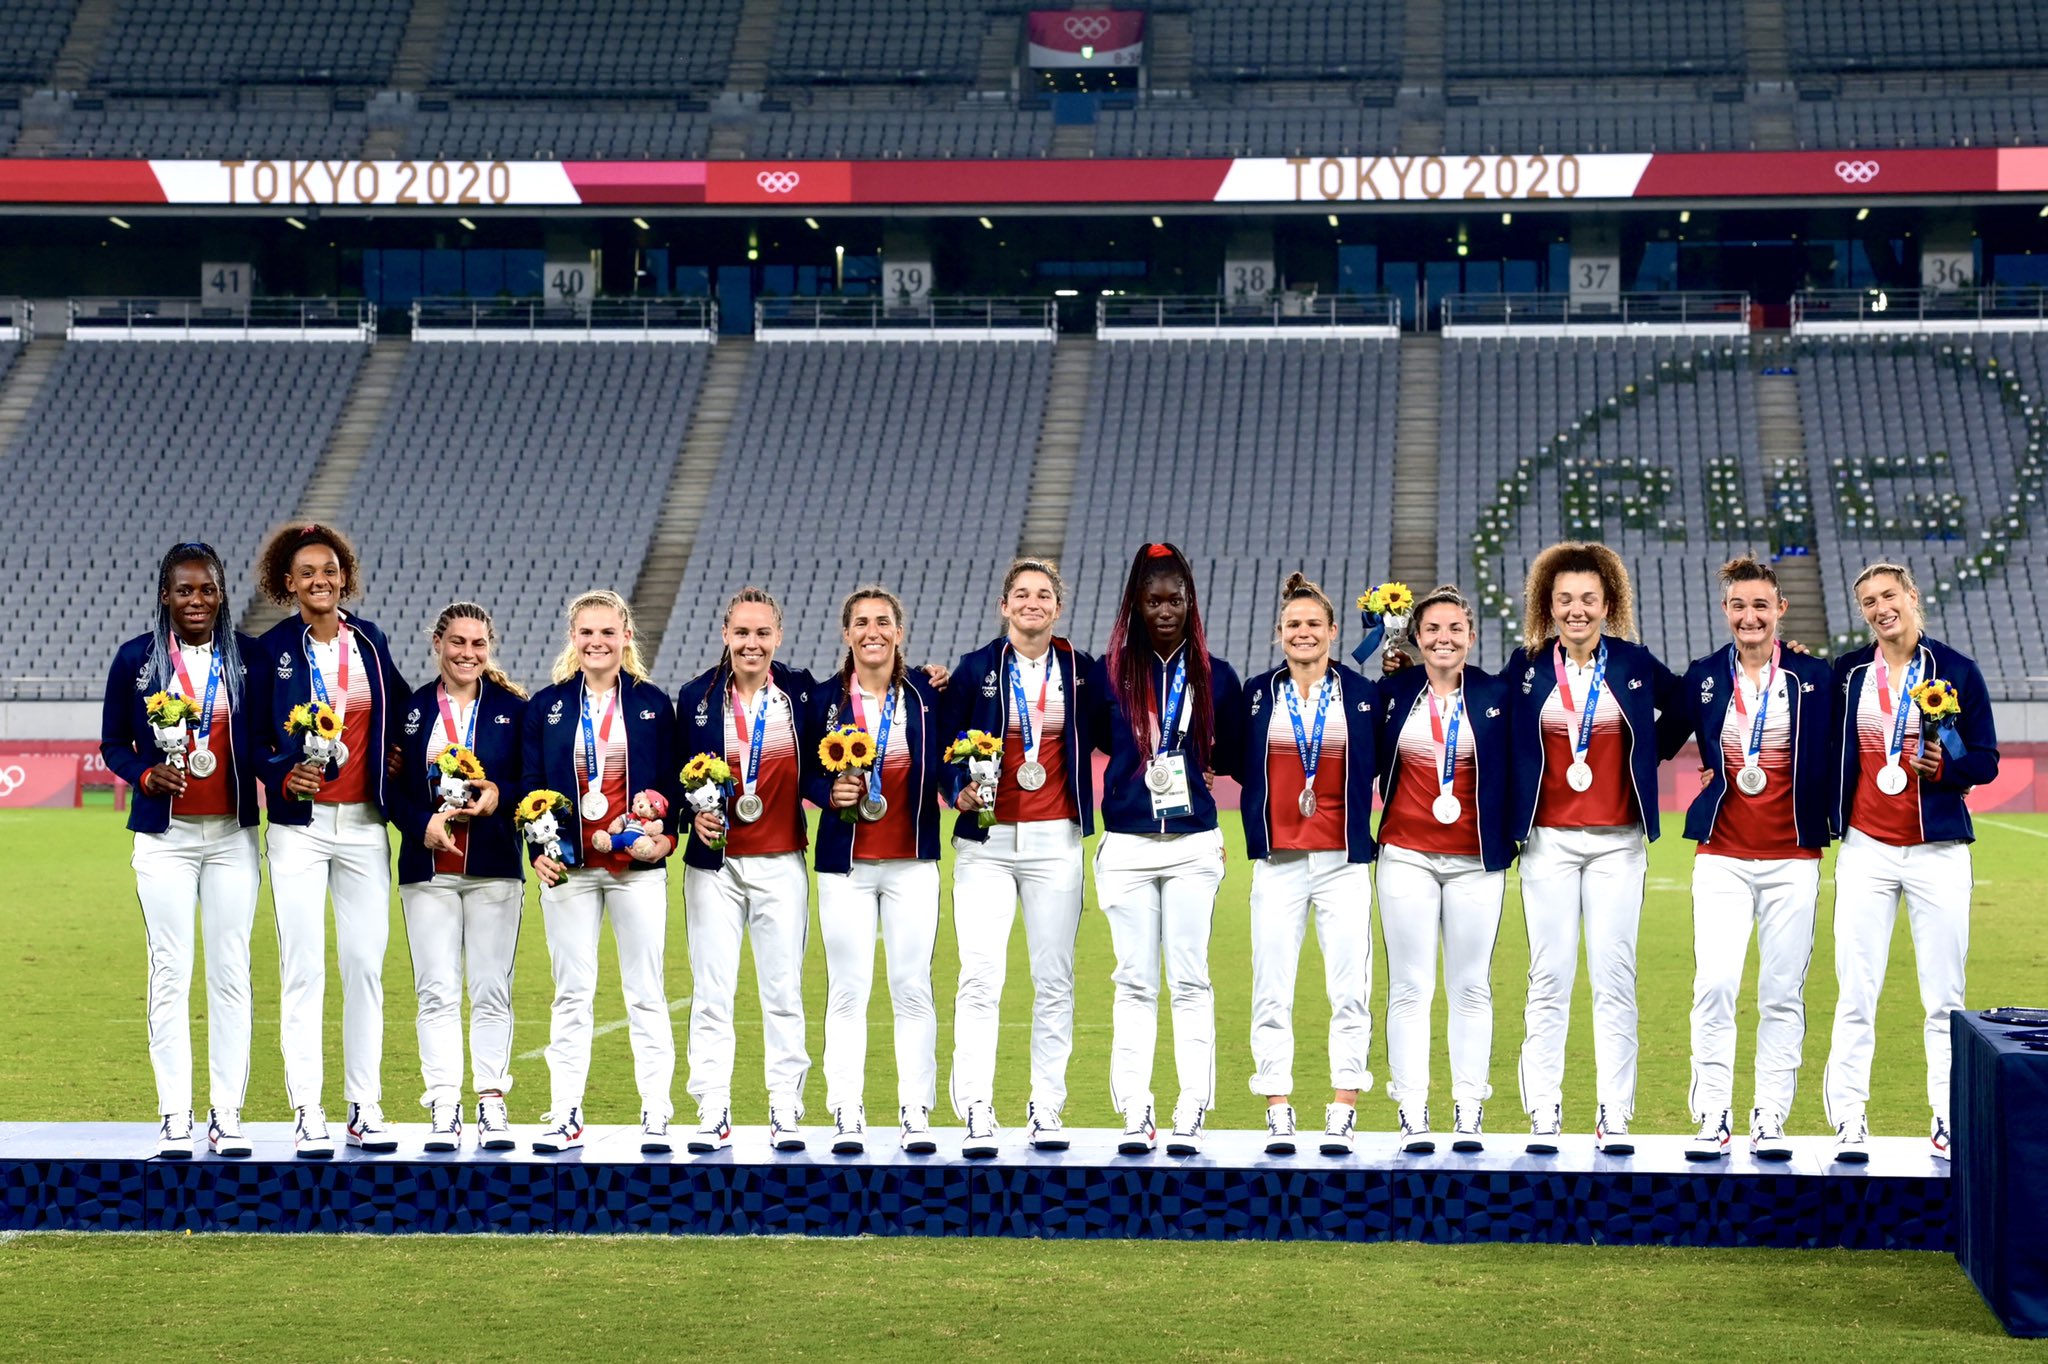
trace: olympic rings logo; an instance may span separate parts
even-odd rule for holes
[[[1880,172],[1879,162],[1866,160],[1848,161],[1838,161],[1834,168],[1838,178],[1849,184],[1867,184],[1874,180]]]
[[[800,173],[793,171],[762,171],[757,174],[757,183],[762,190],[770,194],[788,194],[798,187],[801,179]]]
[[[0,769],[0,797],[10,796],[26,782],[26,771],[21,765],[15,764]]]
[[[1110,18],[1102,15],[1078,15],[1066,19],[1063,26],[1067,35],[1089,44],[1107,34],[1111,26]]]

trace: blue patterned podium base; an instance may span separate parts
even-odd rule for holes
[[[1075,1130],[1070,1152],[1043,1156],[1012,1145],[997,1160],[968,1162],[956,1157],[958,1131],[943,1131],[941,1156],[904,1157],[887,1130],[867,1157],[832,1157],[819,1129],[809,1153],[771,1153],[764,1129],[739,1129],[732,1150],[705,1157],[639,1155],[637,1128],[594,1128],[583,1151],[560,1158],[518,1152],[425,1154],[423,1126],[400,1127],[400,1150],[375,1157],[347,1150],[331,1163],[293,1160],[285,1125],[252,1125],[253,1159],[166,1161],[154,1156],[154,1130],[144,1125],[0,1123],[0,1230],[172,1230],[265,1232],[770,1234],[1568,1243],[1953,1250],[1951,1182],[1920,1139],[1874,1140],[1871,1164],[1859,1171],[1828,1164],[1828,1143],[1808,1138],[1789,1164],[1757,1165],[1743,1152],[1707,1167],[1684,1161],[1681,1138],[1649,1136],[1630,1159],[1594,1155],[1589,1138],[1567,1138],[1557,1157],[1526,1156],[1519,1136],[1492,1137],[1493,1150],[1471,1155],[1401,1156],[1391,1135],[1363,1134],[1352,1157],[1266,1157],[1260,1132],[1212,1132],[1202,1157],[1118,1157],[1111,1130]]]

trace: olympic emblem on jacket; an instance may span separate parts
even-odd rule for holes
[[[551,725],[557,725],[561,722],[563,710],[563,700],[558,697],[552,704],[547,715],[547,724]]]
[[[801,182],[801,175],[797,171],[760,171],[756,177],[757,184],[765,192],[771,194],[788,194],[795,190]]]
[[[404,731],[409,736],[416,735],[419,731],[421,723],[421,711],[417,706],[408,711]]]

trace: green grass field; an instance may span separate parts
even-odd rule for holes
[[[40,1359],[154,1346],[228,1357],[331,1355],[368,1358],[499,1357],[590,1351],[635,1357],[702,1349],[914,1358],[967,1355],[1285,1358],[1352,1350],[1450,1356],[1767,1354],[1774,1357],[1988,1357],[2014,1351],[1950,1258],[1929,1255],[1615,1250],[1602,1248],[746,1241],[28,1236],[0,1245],[0,1326]],[[0,812],[9,886],[0,988],[11,1004],[0,1107],[6,1118],[148,1122],[155,1106],[143,1035],[143,938],[121,820],[104,802],[83,812]],[[1641,1054],[1638,1131],[1684,1130],[1691,970],[1688,845],[1672,823],[1653,851],[1640,950]],[[1980,823],[1969,998],[1983,1004],[2039,999],[2048,949],[2035,924],[2048,817],[2015,816]],[[1217,1127],[1257,1126],[1262,1105],[1250,1094],[1248,868],[1234,821],[1230,872],[1220,899],[1212,948],[1219,1040]],[[1878,1133],[1920,1135],[1926,1119],[1911,950],[1902,915],[1881,1022],[1871,1118]],[[1091,909],[1082,926],[1069,1124],[1107,1126],[1111,957],[1106,922]],[[516,984],[514,1122],[533,1124],[545,1102],[548,968],[533,899]],[[1496,1018],[1491,1130],[1520,1132],[1513,1080],[1527,957],[1516,893],[1511,889],[1494,966]],[[387,972],[386,1109],[398,1121],[421,1121],[409,964],[395,902]],[[287,1119],[276,1036],[275,948],[266,893],[254,939],[257,1024],[248,1120]],[[1834,999],[1830,889],[1824,888],[1808,1001],[1809,1035],[1794,1131],[1822,1133],[1818,1086]],[[1020,1120],[1027,1083],[1028,978],[1021,928],[1014,939],[999,1074],[999,1114]],[[592,1122],[628,1122],[637,1115],[626,1033],[598,1037],[589,1090]],[[758,1019],[750,976],[741,980],[736,1122],[763,1122]],[[1589,1126],[1593,1077],[1586,988],[1579,984],[1568,1064],[1567,1129]],[[1327,1013],[1311,938],[1296,1013],[1301,1079],[1317,1076]],[[886,991],[877,983],[869,1061],[869,1106],[885,1124],[894,1087]],[[681,1046],[691,982],[675,884],[668,977]],[[935,960],[943,1085],[956,961],[948,922]],[[814,1069],[822,1057],[823,958],[812,950],[806,975]],[[339,1112],[339,985],[329,982],[330,1110]],[[1374,1074],[1385,1077],[1383,953],[1376,952]],[[1736,1103],[1747,1106],[1753,1007],[1744,1005]],[[623,1018],[607,942],[598,1022]],[[1439,994],[1432,1106],[1449,1114]],[[1362,1127],[1392,1128],[1392,1107],[1377,1090],[1362,1104]],[[1171,1098],[1171,1049],[1162,1036],[1157,1088]],[[301,1310],[287,1322],[269,1304],[288,1291]],[[812,1122],[822,1121],[822,1074],[812,1076]],[[203,1108],[203,1021],[194,1028]],[[1325,1096],[1305,1086],[1298,1101],[1312,1111]]]

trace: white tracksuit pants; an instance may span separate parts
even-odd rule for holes
[[[893,1020],[899,1106],[929,1109],[935,1105],[937,1023],[932,984],[932,962],[939,922],[939,870],[936,861],[903,860],[856,861],[849,872],[818,875],[819,920],[827,961],[828,983],[824,1063],[829,1108],[863,1104],[868,1037],[868,1012],[873,983],[878,923],[884,947]]]
[[[1368,1067],[1372,1025],[1369,1005],[1373,967],[1371,929],[1372,885],[1369,865],[1350,863],[1344,850],[1307,852],[1277,851],[1253,864],[1250,904],[1253,996],[1250,1040],[1255,1068],[1249,1084],[1254,1094],[1266,1097],[1292,1095],[1295,1042],[1292,1019],[1300,954],[1312,906],[1325,967],[1326,989],[1331,1011],[1328,1046],[1332,1088],[1368,1090],[1374,1081]]]
[[[611,917],[640,1105],[649,1117],[667,1118],[672,1112],[671,1091],[675,1061],[673,1026],[665,991],[665,951],[667,912],[667,877],[665,865],[616,874],[602,868],[572,867],[563,883],[541,889],[541,904],[554,984],[550,1041],[546,1054],[551,1082],[550,1112],[558,1117],[584,1104],[593,1037],[601,922],[608,912]]]
[[[373,804],[313,804],[308,826],[269,825],[267,843],[279,942],[281,1031],[288,1099],[295,1108],[324,1103],[325,909],[331,894],[343,1001],[344,1101],[380,1103],[383,1042],[383,969],[390,931],[391,853],[384,819]]]
[[[173,816],[164,834],[136,834],[132,858],[146,934],[148,964],[147,1017],[149,1050],[160,1113],[185,1113],[193,1108],[189,1000],[195,949],[195,904],[205,948],[210,1105],[217,1110],[239,1110],[244,1103],[249,1073],[252,1018],[249,942],[261,880],[256,830],[242,828],[232,816]]]
[[[1836,1125],[1866,1108],[1875,1038],[1875,1022],[1900,898],[1905,898],[1922,1006],[1928,1101],[1935,1115],[1948,1118],[1950,1081],[1950,1010],[1964,1007],[1973,872],[1968,843],[1944,842],[1895,848],[1852,828],[1840,844],[1835,870],[1836,898],[1835,931],[1839,995],[1824,1082],[1828,1121]]]
[[[429,881],[399,886],[418,1002],[416,1026],[424,1087],[421,1106],[462,1100],[463,1034],[460,1014],[466,978],[470,1002],[470,1041],[473,1085],[478,1094],[511,1088],[512,986],[524,887],[519,880],[436,873]]]
[[[1385,936],[1389,979],[1387,1030],[1390,1077],[1386,1092],[1397,1103],[1425,1104],[1430,1090],[1431,1012],[1437,974],[1437,942],[1443,944],[1443,974],[1448,1003],[1447,1037],[1454,1100],[1478,1104],[1491,1096],[1490,1069],[1493,1022],[1490,971],[1504,901],[1505,871],[1487,871],[1477,856],[1434,854],[1383,843],[1377,865],[1381,924]]]
[[[1021,905],[1034,996],[1030,1039],[1031,1101],[1057,1114],[1067,1100],[1066,1071],[1073,1044],[1075,946],[1083,905],[1082,841],[1078,825],[1065,819],[992,826],[985,842],[955,839],[953,910],[960,964],[955,1016],[955,1044],[949,1088],[955,1113],[964,1118],[971,1103],[993,1103],[1002,993],[1007,971],[1011,931]]]
[[[1521,1103],[1531,1114],[1562,1102],[1566,1038],[1582,923],[1592,999],[1598,1101],[1624,1120],[1632,1115],[1636,1083],[1637,1043],[1636,949],[1647,864],[1646,845],[1641,827],[1588,829],[1534,828],[1520,858],[1521,884],[1531,956],[1524,1041],[1519,1068]]]
[[[1155,1103],[1152,1087],[1162,955],[1170,1001],[1179,1099],[1207,1109],[1213,1106],[1215,1085],[1214,1003],[1207,959],[1216,893],[1224,874],[1222,834],[1217,830],[1183,835],[1103,834],[1096,855],[1097,898],[1109,920],[1117,959],[1110,1075],[1113,1102],[1120,1112]]]
[[[1805,1033],[1804,986],[1812,952],[1819,873],[1819,859],[1741,859],[1705,854],[1695,856],[1693,871],[1693,932],[1695,976],[1691,1021],[1692,1076],[1689,1097],[1690,1112],[1710,1117],[1733,1108],[1733,1065],[1736,1046],[1736,1005],[1753,928],[1758,941],[1759,965],[1754,1105],[1785,1118],[1794,1101]]]
[[[809,877],[803,853],[726,857],[716,873],[688,867],[685,874],[686,921],[693,980],[688,1049],[690,1093],[704,1110],[729,1106],[736,1052],[734,1008],[743,938],[751,940],[763,1023],[765,1081],[770,1102],[788,1104],[802,1112],[802,1092],[810,1065],[806,1044],[802,975],[809,928]]]

